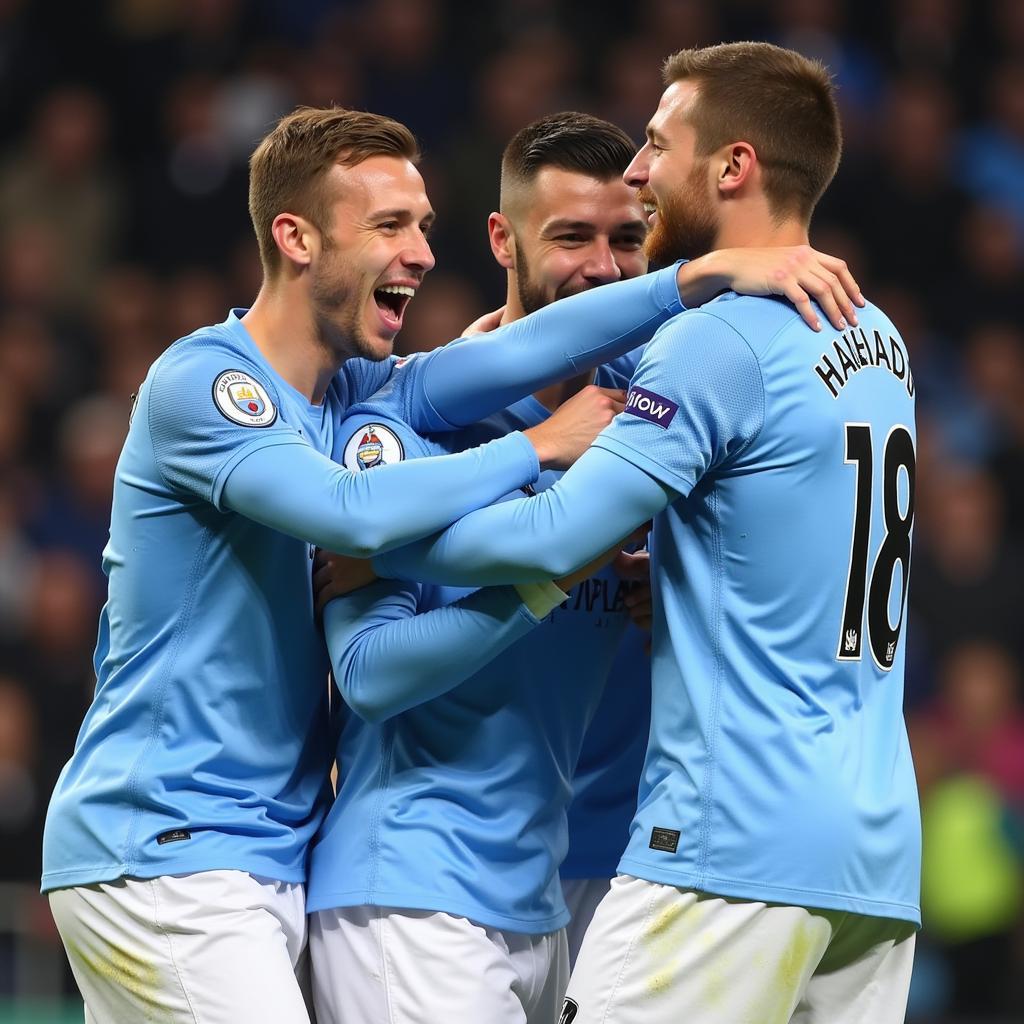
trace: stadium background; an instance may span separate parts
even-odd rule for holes
[[[848,258],[866,292],[889,311],[910,347],[919,391],[920,470],[911,601],[907,709],[923,798],[926,849],[923,932],[909,1018],[918,1024],[1024,1019],[1024,601],[1024,325],[1019,314],[1024,250],[1024,1],[906,0],[870,3],[836,0],[647,0],[626,5],[547,0],[110,0],[87,3],[0,2],[0,1023],[81,1019],[45,902],[37,895],[40,833],[46,802],[91,694],[96,616],[105,592],[99,557],[107,530],[112,472],[126,427],[129,399],[151,362],[173,339],[253,299],[260,271],[246,212],[246,159],[256,139],[277,116],[300,103],[360,106],[405,120],[422,139],[429,192],[440,216],[434,242],[439,264],[413,305],[399,343],[405,352],[446,341],[503,294],[504,283],[486,248],[485,217],[496,203],[500,150],[514,131],[540,114],[573,107],[608,117],[639,139],[660,94],[659,62],[677,47],[748,38],[772,40],[826,60],[839,82],[847,141],[842,168],[814,222],[813,243]],[[152,586],[161,586],[161,565],[152,565]]]

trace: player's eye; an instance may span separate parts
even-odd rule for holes
[[[588,240],[583,236],[576,233],[558,235],[555,240],[561,242],[569,244],[583,244]]]
[[[400,226],[398,220],[388,220],[390,221],[382,222],[379,226],[380,230],[387,234],[393,234],[397,232]]]
[[[643,247],[644,239],[640,237],[631,237],[613,241],[612,244],[615,248],[631,251],[636,251]]]

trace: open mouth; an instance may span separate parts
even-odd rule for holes
[[[398,330],[401,326],[405,310],[409,302],[415,296],[415,289],[405,285],[386,285],[376,289],[373,294],[374,299],[382,318],[387,326],[394,330]]]
[[[652,190],[646,186],[642,186],[638,191],[637,198],[642,205],[649,224],[652,224],[658,208],[655,196]]]

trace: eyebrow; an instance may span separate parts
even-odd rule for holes
[[[549,234],[553,232],[566,230],[589,231],[595,230],[595,224],[582,220],[574,220],[566,218],[559,218],[551,221],[544,225],[543,230],[543,234]]]
[[[660,144],[667,141],[664,135],[650,125],[648,125],[645,130],[645,134],[649,141],[656,144]]]
[[[373,221],[392,219],[415,219],[412,211],[407,208],[394,208],[375,211],[370,215],[369,219]],[[432,208],[421,218],[420,222],[432,223],[436,218],[436,213]]]
[[[542,230],[542,234],[547,235],[560,231],[570,230],[577,231],[595,231],[596,227],[593,223],[581,220],[557,219],[545,224]],[[645,230],[646,226],[642,220],[636,219],[615,226],[614,231],[629,230]]]

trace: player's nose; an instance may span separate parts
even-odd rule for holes
[[[410,269],[415,269],[424,274],[435,266],[435,258],[426,237],[421,235],[419,239],[402,253],[402,264]]]
[[[584,276],[591,282],[602,284],[611,283],[619,280],[622,276],[621,270],[615,260],[614,255],[609,245],[605,241],[593,245],[583,269]]]
[[[623,174],[623,182],[633,188],[639,188],[645,185],[649,178],[649,164],[647,153],[649,147],[646,143],[635,155]]]

